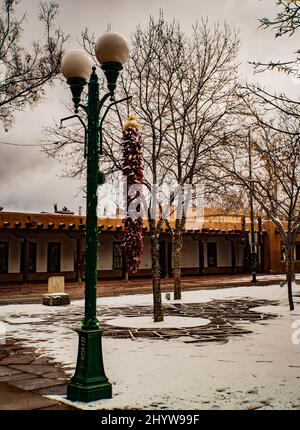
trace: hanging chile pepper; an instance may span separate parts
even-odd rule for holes
[[[126,216],[123,220],[125,227],[125,232],[123,245],[127,268],[131,273],[135,273],[139,268],[141,261],[141,257],[143,250],[143,217],[141,205],[138,200],[141,196],[141,192],[138,186],[143,184],[143,170],[141,152],[141,141],[139,131],[139,124],[135,116],[129,116],[127,121],[123,126],[123,160],[122,167],[123,175],[127,178],[125,191],[127,196]],[[130,211],[130,207],[134,207],[134,212],[135,216],[130,216],[134,214]],[[132,187],[134,185],[137,187]]]

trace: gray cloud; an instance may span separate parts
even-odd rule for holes
[[[185,31],[189,32],[193,23],[207,16],[211,22],[225,20],[240,31],[241,44],[240,58],[242,75],[253,81],[260,82],[270,90],[280,92],[285,91],[294,97],[300,92],[297,82],[275,71],[253,76],[253,67],[247,63],[251,61],[285,58],[291,58],[297,47],[297,37],[291,38],[275,39],[272,31],[258,29],[258,18],[275,15],[275,0],[160,0],[67,0],[60,0],[60,12],[58,23],[71,37],[67,48],[77,48],[81,30],[87,27],[98,36],[111,24],[112,30],[122,32],[128,39],[138,23],[142,25],[146,24],[150,14],[157,16],[160,8],[164,9],[166,19],[176,19],[180,21]],[[78,205],[84,205],[84,198],[75,196],[83,182],[58,178],[64,166],[56,160],[48,159],[36,148],[17,148],[0,145],[0,204],[8,210],[52,210],[52,202],[57,201],[60,206],[66,205],[77,211]],[[46,100],[28,112],[17,114],[14,128],[7,133],[0,133],[0,140],[18,143],[38,143],[43,139],[42,127],[69,114],[61,102],[71,97],[65,84],[58,83],[54,88],[48,89]],[[38,0],[21,0],[19,13],[26,11],[28,15],[24,37],[25,44],[40,36],[39,28],[36,22],[36,14],[38,7]]]

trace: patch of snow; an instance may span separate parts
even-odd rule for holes
[[[210,290],[182,291],[182,300],[167,300],[164,294],[162,294],[162,299],[163,303],[175,304],[178,303],[202,303],[209,302],[213,300],[223,299],[248,298],[276,300],[277,299],[287,299],[287,293],[286,289],[282,288],[278,285],[272,285],[270,286],[255,286],[226,288]],[[139,295],[97,298],[97,304],[112,307],[142,305],[151,305],[153,302],[152,294],[148,294],[144,295]],[[293,292],[300,291],[299,286]]]
[[[31,317],[25,318],[27,317],[20,317],[14,316],[16,317],[11,317],[5,318],[4,322],[8,323],[9,324],[27,324],[44,322],[45,320],[45,319],[33,317],[29,318]]]
[[[154,322],[152,317],[147,316],[143,317],[122,317],[109,320],[105,320],[107,324],[119,327],[138,328],[148,328],[152,329],[163,328],[174,328],[195,327],[202,326],[206,325],[210,323],[210,319],[201,318],[197,318],[174,316],[165,316],[164,321],[160,322]]]
[[[278,313],[278,318],[246,324],[253,333],[242,336],[231,337],[227,343],[184,343],[182,339],[154,340],[145,338],[134,340],[103,337],[103,352],[106,374],[113,385],[113,398],[87,404],[67,401],[65,396],[52,396],[50,387],[48,396],[74,405],[82,409],[101,409],[124,408],[157,409],[248,409],[252,407],[278,409],[300,408],[300,345],[292,342],[294,322],[300,320],[299,311],[299,298],[295,297],[295,313],[289,312],[286,289],[276,285],[265,287],[244,287],[215,290],[184,292],[181,303],[202,303],[206,301],[222,299],[239,299],[247,297],[255,299],[267,299],[279,301],[281,305],[253,308],[254,311]],[[14,324],[12,319],[10,324],[6,324],[7,335],[23,340],[26,345],[38,348],[39,354],[49,357],[56,362],[61,364],[71,376],[75,368],[79,336],[59,319],[53,323],[53,317],[56,312],[61,312],[60,308],[47,308],[42,305],[9,305],[0,307],[0,318],[14,318],[19,314],[21,318],[33,317],[47,320],[37,324]],[[148,305],[152,303],[152,295],[137,295],[98,299],[98,304],[114,307],[138,305]],[[83,305],[82,301],[72,302],[67,312],[78,311],[78,305]],[[48,314],[51,319],[51,325],[47,321]]]
[[[163,408],[195,410],[200,409],[246,409],[255,404],[258,408],[288,409],[296,405],[300,406],[300,389],[299,368],[290,366],[300,366],[300,346],[292,345],[290,322],[282,319],[269,320],[269,325],[253,324],[254,333],[246,336],[233,338],[226,344],[185,344],[177,340],[170,341],[152,340],[135,341],[120,339],[103,338],[103,351],[106,374],[113,385],[113,398],[89,403],[70,402],[63,396],[50,397],[76,406],[81,409],[109,409],[118,408],[159,409]],[[61,351],[61,360],[69,362],[67,354],[72,348],[68,348],[65,354]],[[77,339],[73,338],[73,351],[77,349]],[[61,344],[59,349],[65,349],[66,345]],[[51,350],[53,355],[59,352]],[[74,364],[76,358],[74,353]]]
[[[295,309],[292,311],[290,311],[289,307],[281,305],[273,306],[275,305],[268,305],[264,306],[261,306],[249,309],[251,311],[262,313],[278,315],[283,315],[298,316],[300,320],[300,309]]]
[[[277,300],[281,300],[286,301],[287,297],[287,290],[277,285],[261,286],[239,287],[208,290],[183,291],[181,300],[166,300],[163,293],[162,298],[163,303],[173,304],[182,303],[203,303],[220,299],[230,299],[247,298]],[[39,304],[12,304],[10,305],[4,305],[0,306],[0,316],[22,313],[23,316],[28,316],[56,314],[62,307],[46,306]],[[141,294],[137,295],[129,295],[113,297],[97,298],[97,306],[107,306],[111,308],[127,306],[148,306],[153,304],[153,298],[152,294]],[[77,300],[68,305],[68,310],[72,310],[79,306],[84,306],[84,300]],[[300,293],[299,285],[294,289],[294,293]]]

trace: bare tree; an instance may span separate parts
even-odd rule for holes
[[[300,26],[300,6],[298,1],[290,0],[277,0],[276,6],[280,8],[280,13],[279,11],[274,19],[265,17],[260,20],[262,28],[266,29],[270,28],[276,31],[275,37],[288,36],[292,36]],[[296,58],[288,61],[270,61],[266,63],[254,63],[257,70],[271,70],[275,69],[299,77],[299,64],[300,60],[299,53],[299,49],[296,53]]]
[[[188,66],[183,56],[184,36],[179,25],[174,21],[168,24],[161,15],[157,21],[151,16],[147,27],[143,29],[139,26],[132,38],[133,49],[130,61],[126,68],[126,72],[123,76],[123,88],[125,93],[134,95],[132,109],[141,121],[142,127],[142,143],[144,163],[145,184],[149,191],[148,206],[148,220],[150,233],[154,306],[154,321],[163,321],[163,312],[161,300],[159,249],[159,238],[162,225],[164,221],[161,209],[157,211],[156,189],[162,185],[166,179],[170,162],[167,141],[167,134],[171,129],[176,118],[172,117],[169,101],[176,90],[178,83],[178,68]]]
[[[147,201],[147,215],[150,233],[154,313],[154,322],[163,321],[163,311],[161,297],[161,288],[159,254],[159,238],[163,221],[162,212],[157,209],[155,190],[163,184],[168,171],[167,167],[168,151],[166,145],[166,133],[172,126],[173,119],[170,114],[170,108],[166,101],[166,95],[172,93],[176,85],[176,62],[178,58],[175,54],[177,47],[181,45],[183,37],[178,24],[173,21],[170,25],[161,17],[157,22],[151,17],[148,25],[143,30],[139,25],[132,37],[132,46],[130,59],[125,66],[120,79],[121,89],[119,97],[133,95],[133,103],[122,112],[122,105],[117,112],[107,118],[103,139],[103,163],[106,168],[106,174],[113,174],[116,170],[122,171],[122,128],[115,125],[120,124],[130,110],[140,120],[144,173],[144,184],[148,190]],[[48,130],[48,136],[59,140],[58,145],[46,146],[47,155],[54,156],[64,155],[65,149],[74,145],[74,132],[61,131],[60,137],[53,128]],[[83,46],[90,55],[94,56],[95,37],[86,30],[83,34]],[[79,163],[74,171],[74,175],[80,174],[84,165]],[[172,68],[166,69],[167,61],[171,61],[172,53],[173,57]],[[82,157],[82,147],[80,153]]]
[[[168,159],[168,177],[178,184],[179,192],[175,213],[175,224],[173,228],[168,222],[173,239],[174,285],[174,299],[181,299],[181,270],[182,248],[182,234],[186,226],[188,213],[191,208],[191,196],[200,202],[199,195],[194,194],[197,185],[203,184],[205,180],[205,164],[212,148],[216,148],[223,143],[225,130],[230,130],[227,125],[229,117],[235,105],[235,90],[238,68],[236,59],[239,43],[236,35],[226,23],[222,29],[217,25],[210,27],[208,21],[203,21],[194,27],[192,35],[177,55],[176,86],[172,93],[167,95],[166,102],[170,109],[171,126],[166,135],[167,146],[169,154]],[[187,186],[193,187],[193,196],[184,191]],[[176,195],[172,194],[171,205],[176,199]]]
[[[58,4],[54,2],[39,4],[39,13],[38,17],[44,28],[45,37],[43,42],[35,41],[27,48],[23,47],[21,43],[21,39],[25,18],[25,14],[20,18],[16,18],[15,11],[19,0],[5,0],[2,6],[2,10],[0,18],[0,121],[7,130],[12,124],[15,111],[22,111],[26,106],[35,104],[44,95],[44,87],[47,82],[51,82],[58,73],[64,43],[67,38],[60,28],[54,28],[54,24],[55,18],[58,12]]]
[[[300,145],[297,122],[279,110],[273,109],[272,114],[273,121],[270,120],[270,111],[266,112],[267,119],[263,117],[261,122],[256,122],[257,112],[251,127],[252,176],[250,179],[248,166],[249,160],[247,147],[248,143],[247,134],[243,137],[239,133],[227,143],[213,158],[210,171],[217,175],[220,183],[226,184],[228,188],[240,188],[251,194],[261,209],[276,226],[280,235],[285,248],[286,262],[286,276],[288,287],[288,294],[290,309],[294,309],[292,290],[292,285],[295,280],[294,261],[294,252],[296,237],[300,229],[300,178],[299,155]],[[270,126],[262,125],[270,122]]]
[[[167,24],[162,15],[157,22],[152,18],[146,31],[139,28],[133,39],[134,50],[132,56],[132,61],[126,68],[126,72],[123,76],[123,86],[125,94],[133,94],[134,100],[133,109],[143,124],[143,149],[145,169],[148,174],[146,182],[150,192],[153,183],[156,187],[163,184],[178,184],[181,190],[180,196],[185,197],[176,203],[182,208],[187,206],[186,196],[184,192],[185,185],[195,185],[199,180],[199,160],[210,148],[222,142],[226,119],[232,106],[237,66],[235,61],[238,48],[238,41],[235,33],[226,25],[221,30],[217,24],[212,29],[208,24],[207,20],[195,25],[190,38],[186,37],[177,23]],[[168,223],[173,240],[174,280],[174,299],[181,299],[181,277],[182,233],[186,224],[186,215],[184,210],[180,210],[180,217],[177,210],[174,228]],[[158,223],[154,226],[153,211],[149,214],[154,281],[159,278],[159,255],[154,255],[158,247],[159,230],[166,215],[160,206]],[[86,32],[84,36],[85,47],[88,52],[94,52]],[[115,146],[113,146],[108,158],[114,158]],[[176,200],[175,194],[171,193],[170,205]]]
[[[176,216],[174,227],[169,222],[165,215],[173,213],[169,206],[165,214],[161,203],[157,213],[159,222],[154,227],[153,210],[149,213],[149,222],[152,240],[152,253],[158,246],[159,230],[163,222],[167,222],[173,240],[174,284],[174,299],[181,299],[181,277],[182,233],[186,225],[186,208],[189,203],[189,195],[184,193],[185,185],[194,186],[202,180],[199,170],[204,166],[204,156],[209,154],[211,148],[221,144],[224,139],[224,129],[235,100],[235,88],[237,74],[236,55],[238,48],[238,41],[235,33],[226,25],[221,30],[217,24],[212,29],[205,20],[193,27],[192,37],[187,38],[176,23],[166,24],[162,15],[157,22],[151,18],[147,33],[139,28],[133,41],[134,51],[131,64],[126,67],[126,72],[123,76],[124,92],[135,96],[132,108],[143,124],[143,153],[147,176],[146,183],[150,192],[152,185],[177,185],[180,189],[180,197],[171,191],[168,201],[171,208],[176,200],[180,210],[175,212]],[[159,263],[158,256],[153,256],[154,280],[158,275]],[[115,145],[110,145],[108,157],[114,158],[116,168],[119,162],[115,158]],[[93,49],[88,45],[87,50],[92,53]],[[87,36],[84,42],[91,41]]]
[[[293,36],[300,26],[300,6],[298,1],[288,0],[276,0],[276,6],[280,9],[275,18],[267,18],[267,17],[260,19],[260,28],[275,30],[275,37]],[[270,93],[267,89],[263,88],[259,85],[253,85],[249,84],[247,88],[255,97],[259,99],[262,104],[269,105],[270,110],[275,107],[289,116],[294,116],[299,119],[298,109],[300,104],[297,99],[292,100],[292,99],[279,90],[277,93]],[[300,62],[300,49],[295,52],[296,58],[289,60],[279,60],[275,61],[271,60],[267,61],[250,62],[254,67],[255,72],[260,73],[269,70],[276,70],[292,76],[296,79],[300,78],[299,68]],[[288,131],[282,128],[281,132],[286,132]],[[268,123],[269,127],[272,123]]]
[[[141,132],[145,179],[144,184],[148,190],[148,217],[151,245],[155,322],[163,319],[160,288],[159,238],[162,225],[166,220],[163,206],[153,191],[165,184],[178,184],[184,197],[184,189],[186,185],[194,185],[200,181],[200,162],[211,148],[223,142],[225,124],[233,104],[237,70],[236,59],[238,44],[237,35],[226,25],[222,29],[217,25],[210,27],[206,20],[194,26],[191,37],[187,37],[175,21],[167,23],[162,13],[157,21],[151,17],[148,26],[144,28],[138,27],[132,38],[131,58],[125,67],[121,77],[122,89],[120,97],[133,95],[133,103],[124,111],[121,106],[114,116],[109,117],[105,128],[104,163],[107,167],[107,173],[111,174],[122,168],[122,161],[118,154],[122,153],[120,132],[116,131],[116,123],[130,111],[138,117],[142,125]],[[181,295],[181,271],[182,235],[186,222],[185,212],[180,210],[181,216],[176,218],[174,227],[169,226],[173,241],[174,269],[174,295],[177,300]],[[48,154],[57,156],[73,140],[73,148],[77,149],[74,131],[61,130],[55,137],[60,139],[58,145],[46,149]],[[83,34],[83,48],[94,57],[94,37],[86,30]],[[74,174],[79,175],[85,168],[79,157]],[[178,202],[180,207],[187,207],[186,197]],[[173,204],[176,197],[172,192],[169,203]],[[72,155],[73,149],[64,151]],[[55,130],[49,129],[50,135]]]

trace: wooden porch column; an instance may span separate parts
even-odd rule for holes
[[[204,256],[203,245],[203,241],[201,240],[199,240],[199,270],[199,274],[202,275],[204,270]]]
[[[233,240],[231,240],[231,262],[232,270],[232,274],[236,274],[236,260],[235,245],[235,241]]]
[[[167,239],[166,238],[165,245],[166,243],[165,248],[165,274],[164,279],[169,279],[169,268],[168,251],[168,245],[169,243]]]
[[[30,242],[28,237],[24,237],[23,264],[23,282],[25,283],[29,281],[29,260],[30,246]]]

